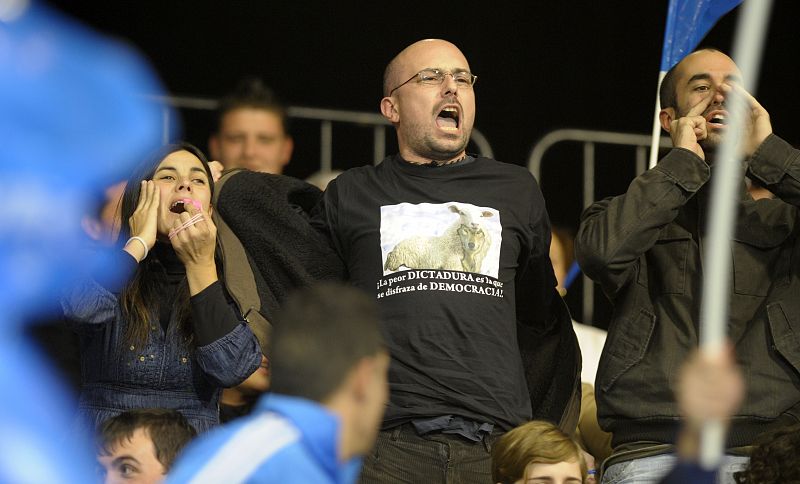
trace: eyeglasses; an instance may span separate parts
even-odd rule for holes
[[[447,75],[451,76],[459,87],[467,88],[473,86],[478,77],[467,71],[448,72],[437,69],[429,68],[417,73],[413,76],[390,91],[389,96],[399,88],[416,79],[419,83],[427,85],[441,85],[444,81]]]

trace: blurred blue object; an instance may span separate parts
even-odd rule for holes
[[[19,337],[24,320],[54,300],[72,274],[92,263],[81,249],[86,238],[80,232],[80,216],[92,210],[96,191],[129,173],[133,164],[159,145],[162,108],[143,99],[142,94],[162,94],[160,83],[143,60],[131,48],[98,35],[42,5],[16,0],[0,0],[0,223],[0,382],[4,395],[0,402],[0,482],[90,482],[94,480],[93,449],[82,438],[72,435],[72,415],[65,415],[67,394],[34,349]]]
[[[564,288],[568,289],[581,273],[580,267],[577,261],[573,261],[568,271],[564,284]]]
[[[141,94],[162,93],[159,81],[131,49],[103,38],[39,5],[33,5],[17,20],[0,24],[0,192],[3,198],[0,207],[0,314],[18,313],[32,309],[41,295],[61,287],[65,276],[85,262],[78,259],[80,217],[90,207],[93,190],[127,175],[133,162],[158,145],[160,134],[160,107],[142,99]]]

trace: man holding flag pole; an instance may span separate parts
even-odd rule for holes
[[[673,396],[678,368],[701,340],[701,294],[708,296],[710,246],[710,180],[720,177],[720,143],[731,118],[729,103],[735,91],[745,102],[743,135],[737,138],[740,154],[746,161],[747,176],[761,182],[780,199],[754,201],[746,192],[742,182],[733,213],[732,240],[721,256],[732,263],[729,288],[725,286],[727,334],[748,385],[742,407],[730,419],[721,470],[722,482],[731,482],[731,474],[747,464],[747,449],[763,432],[800,421],[800,263],[800,153],[773,133],[768,113],[742,86],[742,74],[729,56],[710,48],[689,54],[665,75],[661,88],[660,126],[671,135],[674,148],[652,169],[636,178],[623,195],[595,203],[584,213],[576,241],[576,254],[585,273],[601,284],[614,303],[615,311],[597,377],[598,410],[601,426],[613,433],[614,456],[607,461],[603,482],[655,482],[672,467],[675,437],[682,418]]]

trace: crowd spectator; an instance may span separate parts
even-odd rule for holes
[[[569,315],[558,293],[549,256],[550,226],[542,194],[530,173],[524,168],[465,153],[475,118],[475,77],[463,53],[449,41],[430,39],[411,44],[390,61],[385,71],[380,111],[395,128],[400,152],[375,165],[348,170],[329,184],[313,221],[328,237],[347,268],[351,283],[378,299],[392,361],[389,374],[390,400],[375,451],[366,457],[361,483],[417,482],[491,483],[491,458],[488,450],[499,435],[534,417],[557,422],[568,432],[574,432],[579,410],[579,357]]]
[[[734,477],[737,484],[795,484],[800,482],[800,437],[800,425],[796,424],[784,428],[780,428],[761,436],[751,452],[748,466],[745,470],[735,473]]]
[[[386,376],[389,360],[381,334],[375,303],[357,289],[329,283],[303,290],[289,297],[276,319],[269,350],[272,364],[272,389],[258,403],[253,413],[201,437],[186,450],[168,479],[170,483],[262,482],[267,483],[353,483],[358,475],[362,456],[372,448],[385,407],[388,392]]]
[[[124,412],[106,421],[100,431],[98,459],[104,484],[154,484],[162,481],[180,452],[196,435],[196,431],[180,413],[174,410],[154,409],[139,409]]]
[[[760,433],[797,422],[800,405],[800,349],[791,326],[800,314],[799,283],[793,261],[799,246],[796,228],[800,198],[798,152],[773,133],[768,112],[740,86],[742,77],[735,63],[723,52],[704,48],[687,56],[666,74],[661,89],[661,125],[672,137],[673,148],[656,166],[634,179],[625,194],[594,203],[584,212],[576,241],[576,254],[584,272],[602,285],[615,307],[597,377],[596,392],[600,425],[613,434],[615,461],[606,474],[650,483],[659,478],[653,470],[673,448],[674,437],[680,424],[680,412],[673,395],[676,369],[697,346],[701,297],[710,190],[717,150],[728,123],[727,100],[733,90],[738,90],[747,102],[747,129],[740,146],[747,161],[747,176],[756,179],[779,198],[754,200],[742,184],[734,230],[728,332],[738,358],[742,362],[748,391],[739,412],[731,418],[724,468],[737,470],[747,460],[745,447],[752,445]],[[624,466],[626,472],[613,472],[614,466]]]
[[[293,150],[293,140],[289,133],[287,109],[277,97],[273,91],[257,78],[244,78],[235,89],[220,100],[217,117],[217,129],[209,138],[209,152],[212,158],[221,162],[227,168],[241,167],[256,171],[275,174],[281,174],[291,158]]]
[[[494,483],[505,484],[545,483],[552,484],[585,484],[590,476],[580,446],[552,423],[541,421],[530,421],[504,434],[494,445],[492,451],[492,478]],[[591,469],[592,477],[595,469]]]
[[[218,280],[215,256],[217,231],[210,217],[213,182],[204,154],[189,144],[165,146],[142,163],[128,181],[123,197],[121,243],[111,252],[108,264],[120,269],[115,277],[101,277],[91,273],[79,276],[62,298],[62,307],[68,322],[78,333],[81,341],[82,379],[79,412],[88,425],[95,428],[107,419],[127,410],[139,408],[165,408],[179,410],[199,432],[218,424],[218,402],[221,389],[241,382],[258,368],[262,352],[254,335],[228,297],[224,285]]]

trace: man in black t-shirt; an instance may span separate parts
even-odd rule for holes
[[[572,433],[578,416],[580,363],[568,313],[557,293],[549,257],[550,227],[542,195],[533,177],[525,168],[465,154],[475,117],[474,77],[464,56],[456,46],[443,40],[421,40],[402,51],[386,67],[381,112],[396,128],[400,153],[376,165],[346,171],[329,185],[313,221],[325,233],[344,262],[351,283],[375,297],[381,309],[384,333],[392,359],[389,375],[390,399],[376,447],[365,461],[361,482],[438,482],[491,483],[490,447],[498,435],[532,418],[548,419]]]

